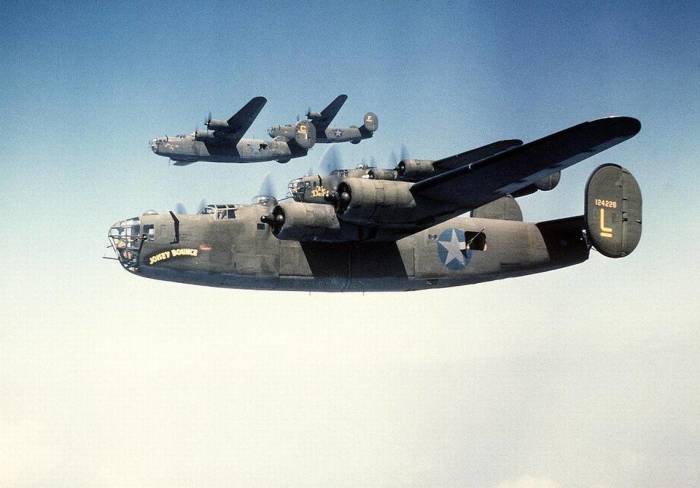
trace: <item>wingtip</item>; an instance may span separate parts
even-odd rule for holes
[[[612,116],[608,118],[614,122],[615,128],[626,135],[633,136],[640,132],[641,128],[641,122],[637,119],[633,117],[627,116]]]
[[[592,122],[591,123],[603,128],[607,132],[616,134],[628,138],[635,136],[641,129],[641,122],[636,118],[628,116],[610,116],[604,118],[598,119]]]
[[[625,123],[628,128],[630,132],[631,136],[633,136],[640,132],[641,128],[641,122],[637,119],[633,117],[624,116],[619,119],[624,119]]]

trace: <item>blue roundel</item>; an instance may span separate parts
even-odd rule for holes
[[[464,231],[455,228],[451,228],[442,232],[439,236],[437,242],[437,251],[440,262],[450,270],[459,270],[465,267],[471,258],[471,251],[466,249],[466,245]]]

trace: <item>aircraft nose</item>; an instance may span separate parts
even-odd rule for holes
[[[136,271],[142,241],[145,237],[141,235],[140,219],[137,216],[132,218],[114,223],[110,228],[108,234],[110,245],[114,251],[117,259],[123,267],[129,271]]]
[[[157,139],[153,139],[150,141],[149,142],[151,150],[155,153],[157,153],[160,140],[156,138]]]

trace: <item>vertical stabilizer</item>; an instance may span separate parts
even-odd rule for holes
[[[612,164],[607,164],[599,167],[593,172],[587,183],[585,194],[585,219],[588,237],[592,245],[605,256],[615,258],[623,257],[631,253],[636,247],[641,237],[642,223],[642,198],[639,186],[633,175],[623,167]]]

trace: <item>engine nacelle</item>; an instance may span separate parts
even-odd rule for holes
[[[268,129],[268,133],[270,137],[274,138],[281,137],[287,140],[292,139],[295,135],[296,130],[295,126],[291,125],[278,125],[280,126],[275,126]]]
[[[435,170],[433,165],[434,161],[430,160],[406,159],[399,162],[396,169],[400,178],[410,180],[414,180],[426,178],[434,174]]]
[[[378,117],[372,112],[368,112],[364,115],[363,122],[363,128],[370,132],[375,132],[378,128]]]
[[[415,216],[416,202],[410,190],[412,184],[408,182],[360,178],[352,178],[342,181],[338,186],[336,192],[336,210],[340,218],[345,221],[360,223],[379,223],[404,222],[413,220]]]
[[[310,203],[286,200],[274,207],[271,214],[261,217],[261,221],[270,224],[273,235],[282,240],[295,240],[303,242],[315,241],[324,242],[342,241],[341,226],[333,206],[328,204]]]
[[[195,140],[205,142],[210,142],[215,140],[216,138],[214,131],[208,130],[204,130],[206,131],[195,131],[194,138],[195,136]]]
[[[387,180],[396,180],[398,175],[396,170],[383,169],[377,168],[372,168],[367,171],[367,176],[372,179]]]
[[[206,125],[208,129],[214,131],[223,130],[225,131],[230,129],[230,127],[227,121],[214,119],[211,119],[207,121]]]
[[[559,183],[561,176],[561,172],[557,171],[525,187],[511,193],[514,198],[522,197],[540,191],[549,191],[555,188]]]
[[[307,150],[311,148],[315,144],[316,140],[316,133],[315,126],[311,122],[307,121],[301,121],[296,124],[295,129],[294,136],[294,140],[298,146],[302,148]]]
[[[535,182],[534,184],[537,189],[543,191],[549,191],[555,188],[558,184],[560,180],[561,176],[561,171],[556,172],[551,174]]]

